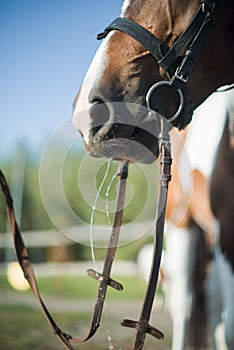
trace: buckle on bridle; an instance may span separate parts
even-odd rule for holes
[[[203,0],[201,1],[202,11],[204,13],[208,12],[211,13],[213,11],[215,6],[215,2],[212,0]]]
[[[188,76],[184,76],[183,74],[179,74],[181,70],[181,67],[177,67],[177,68],[173,77],[173,81],[175,79],[177,79],[185,83],[187,83],[189,78]]]

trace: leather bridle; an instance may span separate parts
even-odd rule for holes
[[[118,244],[119,233],[121,227],[124,204],[126,181],[128,174],[128,164],[124,162],[120,162],[119,171],[119,188],[117,201],[111,236],[107,250],[107,251],[102,274],[92,269],[87,270],[88,275],[95,279],[100,283],[92,317],[87,335],[82,338],[73,337],[62,330],[54,319],[41,297],[35,276],[32,263],[16,220],[13,201],[7,181],[2,171],[0,169],[0,186],[5,196],[8,215],[8,219],[16,253],[18,260],[25,277],[28,282],[33,293],[42,310],[45,317],[51,327],[53,332],[68,350],[74,350],[73,344],[82,343],[91,338],[96,332],[100,324],[104,303],[108,286],[120,291],[124,288],[121,284],[110,277],[112,265],[114,260],[115,254]]]
[[[157,89],[161,84],[166,82],[170,86],[179,94],[180,102],[178,116],[168,119],[181,130],[192,120],[193,104],[187,84],[189,78],[198,59],[198,57],[210,30],[215,23],[220,7],[220,0],[200,0],[200,5],[190,24],[187,28],[170,48],[160,40],[153,34],[145,28],[134,21],[124,17],[118,17],[101,33],[97,37],[99,40],[105,38],[110,31],[117,30],[126,33],[135,39],[151,53],[159,65],[167,74],[168,80],[156,83],[151,88],[151,92]]]
[[[98,35],[98,39],[104,38],[111,30],[119,30],[128,34],[141,43],[156,59],[158,63],[167,73],[168,80],[158,82],[152,86],[146,97],[146,104],[150,114],[150,98],[153,91],[163,84],[169,85],[179,94],[180,100],[179,112],[174,116],[169,121],[177,119],[177,125],[181,130],[189,123],[192,117],[192,103],[187,85],[188,81],[206,37],[216,18],[220,0],[201,0],[199,9],[187,29],[170,48],[164,44],[155,36],[136,22],[126,18],[117,18],[106,28],[104,32]],[[84,338],[75,338],[62,331],[52,317],[41,297],[38,289],[31,262],[21,234],[15,218],[13,202],[7,182],[2,172],[0,170],[0,184],[6,198],[10,226],[18,259],[25,276],[52,329],[67,349],[73,350],[73,344],[85,342],[94,335],[99,326],[108,285],[118,290],[122,290],[123,286],[110,277],[112,264],[117,246],[122,219],[126,180],[128,172],[128,164],[121,161],[119,173],[119,190],[113,226],[102,274],[89,268],[88,274],[100,283],[96,302],[88,333]],[[152,262],[150,275],[141,313],[138,321],[124,320],[120,323],[124,326],[137,329],[133,346],[134,350],[142,350],[147,332],[158,339],[163,339],[163,334],[155,328],[149,325],[150,317],[157,284],[163,243],[163,236],[168,187],[171,176],[171,147],[169,133],[170,125],[165,118],[157,114],[161,127],[161,131],[158,137],[160,156],[160,171],[159,178],[160,184],[156,214],[156,219],[154,249],[154,256]],[[179,55],[185,51],[184,57]]]

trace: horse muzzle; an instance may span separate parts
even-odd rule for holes
[[[123,102],[107,102],[100,98],[96,98],[91,103],[88,110],[80,112],[76,111],[73,115],[73,121],[79,131],[83,137],[84,146],[86,151],[93,157],[104,157],[131,162],[150,163],[154,162],[158,157],[159,152],[157,139],[159,126],[154,120],[147,121],[146,115],[148,113],[146,108],[139,105],[128,104]],[[137,119],[134,112],[137,108]]]

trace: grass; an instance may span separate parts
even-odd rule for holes
[[[14,349],[19,350],[27,350],[31,349],[36,350],[54,350],[63,349],[63,347],[55,336],[51,332],[42,314],[35,309],[29,307],[12,305],[13,306],[8,306],[0,305],[0,322],[1,326],[0,339],[1,348],[5,350],[10,350]],[[88,324],[88,315],[82,314],[78,316],[75,314],[63,314],[54,314],[59,321],[64,329],[68,329],[74,333],[80,331],[77,329],[77,319],[82,319],[82,325],[84,323]],[[86,345],[83,350],[90,349]],[[98,349],[98,347],[93,347],[93,349]]]
[[[65,349],[57,337],[53,335],[41,313],[38,310],[23,306],[13,306],[0,305],[0,322],[1,326],[0,339],[1,349],[8,350],[60,350]],[[103,314],[101,325],[94,337],[87,342],[79,345],[74,345],[74,349],[89,350],[103,350],[107,349],[124,350],[131,350],[134,337],[134,331],[128,328],[124,328],[119,325],[119,317],[112,313],[107,316]],[[63,330],[75,336],[82,337],[87,334],[90,315],[83,313],[55,313],[54,316]],[[163,341],[159,341],[152,337],[147,337],[144,350],[161,350],[170,348],[170,338],[166,337]]]
[[[36,307],[31,307],[17,303],[18,296],[25,295],[32,299],[32,291],[22,292],[18,292],[12,289],[8,283],[6,276],[0,276],[0,322],[1,326],[0,339],[1,349],[8,350],[62,350],[64,347],[50,329],[41,311]],[[94,305],[99,284],[93,279],[87,276],[71,277],[65,277],[41,278],[37,279],[42,297],[46,303],[54,298],[57,303],[64,303],[64,313],[58,304],[55,305],[55,310],[60,310],[60,312],[52,312],[53,316],[64,331],[75,336],[86,336],[90,320],[92,309]],[[105,309],[102,316],[101,325],[95,337],[86,343],[73,347],[83,350],[103,350],[111,348],[110,339],[113,339],[113,345],[115,350],[130,350],[134,335],[134,330],[130,330],[119,325],[120,319],[126,316],[130,316],[133,311],[134,317],[138,317],[146,286],[144,281],[136,277],[115,276],[114,278],[124,285],[124,291],[120,292],[108,287],[108,292]],[[5,295],[13,296],[12,301],[10,305],[1,302],[1,293]],[[146,347],[147,350],[155,349],[155,339],[149,337],[149,343]],[[74,301],[74,309],[67,308],[66,301]],[[166,343],[162,343],[157,349],[167,349],[168,340]],[[79,309],[83,302],[88,308]],[[38,304],[35,299],[35,306]]]
[[[91,299],[93,300],[96,296],[99,285],[97,281],[87,276],[81,276],[76,278],[68,277],[62,277],[50,279],[46,278],[39,281],[39,285],[42,292],[46,295],[53,295],[55,294],[60,297],[87,299]],[[108,287],[108,298],[111,300],[130,300],[141,299],[145,289],[145,282],[142,280],[138,281],[137,277],[128,277],[116,276],[113,278],[123,284],[124,290],[120,292]]]
[[[95,299],[97,292],[99,284],[97,281],[88,276],[80,276],[76,277],[66,276],[59,277],[54,277],[38,278],[37,280],[39,288],[41,295],[46,296],[53,296],[62,298],[75,299]],[[117,291],[111,288],[108,288],[108,298],[111,300],[137,300],[142,299],[146,286],[145,281],[140,278],[136,276],[132,277],[120,276],[114,276],[114,279],[121,283],[124,287],[124,291]],[[11,292],[16,293],[8,283],[6,276],[0,276],[0,288],[1,292]],[[25,292],[29,294],[32,292],[30,291]]]

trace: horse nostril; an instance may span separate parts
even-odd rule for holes
[[[100,127],[108,121],[109,117],[109,111],[107,107],[104,103],[99,100],[95,100],[89,110],[89,113],[92,120],[92,126],[96,127]]]
[[[89,113],[92,121],[91,124],[91,130],[92,136],[96,138],[98,141],[104,137],[108,132],[111,128],[114,122],[114,114],[115,116],[114,108],[111,104],[110,102],[106,103],[100,99],[97,99],[93,100],[92,105],[89,110]]]

